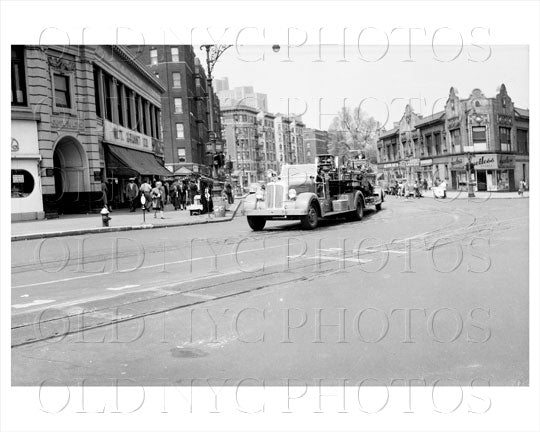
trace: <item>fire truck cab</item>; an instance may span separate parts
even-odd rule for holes
[[[331,155],[318,155],[314,164],[284,165],[277,179],[258,189],[257,193],[248,195],[244,202],[244,209],[249,226],[256,231],[263,229],[267,220],[299,220],[303,229],[315,229],[320,219],[340,217],[358,221],[362,219],[365,208],[381,209],[384,196],[383,189],[375,184],[376,175],[366,161],[357,159],[349,160],[345,165],[339,166],[339,158]]]

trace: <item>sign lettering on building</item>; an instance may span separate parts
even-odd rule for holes
[[[420,161],[420,166],[428,166],[433,164],[433,160],[431,159],[424,159]]]
[[[80,131],[84,131],[84,121],[81,119],[68,116],[59,116],[55,115],[50,117],[50,126],[55,129],[60,130]]]
[[[473,165],[474,163],[476,169],[496,169],[497,167],[497,160],[496,155],[481,155],[483,156],[478,156],[472,159]]]
[[[145,135],[115,124],[105,120],[104,123],[104,141],[109,143],[142,151],[153,152],[155,145],[154,145],[151,137]]]

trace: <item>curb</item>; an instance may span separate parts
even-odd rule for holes
[[[190,222],[166,223],[157,225],[149,224],[149,223],[137,225],[128,225],[112,227],[91,228],[75,230],[40,233],[24,234],[11,236],[11,242],[57,237],[76,236],[86,234],[95,234],[115,232],[130,231],[149,229],[167,228],[185,226],[213,223],[229,222],[233,220],[237,211],[238,210],[234,210],[233,215],[218,219],[208,219]]]

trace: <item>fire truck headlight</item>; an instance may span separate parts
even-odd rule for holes
[[[296,190],[294,189],[290,189],[288,192],[288,196],[291,200],[296,198],[297,194]]]

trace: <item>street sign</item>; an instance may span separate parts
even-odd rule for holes
[[[140,200],[142,205],[144,206],[146,203],[146,197],[143,195],[142,194]]]

